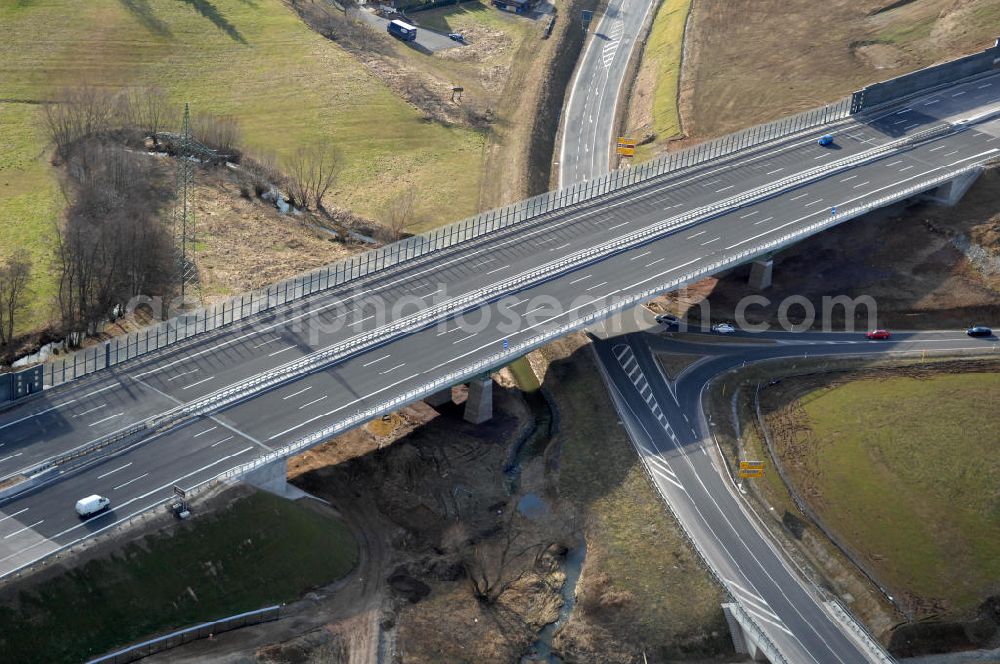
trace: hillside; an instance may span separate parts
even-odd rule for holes
[[[625,132],[649,143],[639,151],[643,159],[665,150],[669,141],[698,142],[755,124],[834,101],[868,84],[988,47],[1000,33],[1000,0],[833,0],[821,3],[804,0],[704,0],[694,3],[670,0],[662,3],[655,18],[631,96]],[[690,3],[691,9],[681,61],[680,34]]]
[[[481,132],[435,122],[399,97],[335,43],[313,32],[280,0],[214,0],[78,3],[67,0],[45,0],[30,3],[0,0],[0,21],[6,36],[0,47],[0,256],[23,244],[30,248],[35,257],[34,294],[38,303],[24,326],[34,327],[46,322],[54,284],[48,267],[54,224],[66,203],[48,159],[50,151],[41,124],[43,104],[53,101],[64,86],[87,84],[111,87],[151,85],[161,86],[175,102],[189,101],[194,111],[234,116],[239,122],[247,148],[288,156],[298,148],[329,137],[343,154],[344,168],[329,202],[370,217],[402,190],[415,184],[419,189],[418,214],[429,221],[445,222],[473,213],[478,206],[484,138]]]

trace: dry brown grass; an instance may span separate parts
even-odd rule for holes
[[[354,245],[346,245],[309,225],[324,222],[310,214],[301,216],[289,214],[283,215],[271,204],[242,197],[236,184],[222,174],[206,175],[195,189],[195,211],[197,247],[195,254],[203,299],[210,301],[263,286],[348,256],[364,248]]]
[[[530,357],[537,373],[543,376],[543,388],[551,392],[560,412],[559,491],[562,503],[575,512],[583,526],[588,552],[577,591],[578,604],[570,620],[557,635],[556,645],[571,661],[636,662],[646,653],[650,663],[697,657],[715,658],[732,650],[720,607],[722,594],[650,484],[613,407],[584,336],[577,334],[551,344]]]
[[[705,357],[701,355],[676,353],[662,353],[657,355],[657,359],[663,369],[669,380],[676,380],[684,370]]]
[[[777,326],[777,310],[782,299],[791,295],[807,296],[821,313],[823,295],[871,296],[877,304],[879,326],[908,329],[940,329],[964,327],[973,321],[997,321],[1000,317],[1000,274],[981,271],[967,261],[953,243],[959,238],[971,238],[995,255],[1000,254],[1000,214],[996,211],[1000,170],[986,171],[955,208],[920,203],[908,208],[887,208],[834,228],[801,242],[776,256],[773,286],[764,293],[772,301],[767,307],[751,307],[746,313],[751,322],[767,321]],[[709,298],[714,318],[733,317],[738,300],[747,294],[746,278],[748,267],[717,280],[704,280],[691,289]],[[865,309],[860,307],[856,330],[864,330],[867,323]],[[836,310],[831,325],[840,330],[842,309]]]
[[[682,116],[687,134],[700,140],[835,100],[865,85],[944,60],[983,49],[993,43],[1000,20],[1000,0],[923,0],[874,15],[875,11],[892,3],[888,0],[705,0],[694,3],[686,48],[682,88]]]

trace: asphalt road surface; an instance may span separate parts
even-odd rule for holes
[[[620,412],[648,470],[731,593],[744,606],[791,662],[855,662],[869,659],[845,628],[833,622],[818,598],[777,551],[707,455],[704,437],[707,433],[697,400],[702,386],[724,366],[732,366],[754,355],[741,346],[724,353],[722,358],[688,375],[682,384],[668,385],[654,364],[643,340],[628,335],[597,345],[599,358]],[[615,127],[614,106],[625,70],[625,58],[616,64],[603,61],[594,46],[600,42],[594,37],[579,65],[564,120],[560,157],[560,186],[603,175],[608,170]],[[954,102],[970,92],[981,94],[1000,84],[994,79],[917,100],[892,112],[883,122],[889,132],[912,129],[914,117],[934,111],[939,117],[953,119],[964,110]],[[834,194],[801,191],[788,197],[788,205],[797,202],[817,216],[850,197],[851,192],[868,188],[874,180],[866,174],[851,171],[835,177]],[[767,230],[777,219],[786,220],[793,212],[786,208],[774,213],[752,206],[738,215],[744,228],[755,226]],[[707,248],[721,244],[735,249],[740,244],[701,225],[685,238]],[[915,171],[920,167],[892,158],[882,161],[872,172],[891,177]],[[826,352],[851,352],[858,339],[839,336],[829,340],[811,335],[809,343],[824,343]],[[968,346],[967,339],[944,336],[940,339],[909,338],[902,342]],[[705,178],[700,186],[715,188],[717,195],[731,190],[732,182]],[[787,173],[787,166],[773,162],[762,165],[772,177]],[[621,19],[613,4],[609,14],[620,35]],[[661,255],[651,252],[646,267],[653,269],[652,261]],[[949,153],[953,149],[929,146],[936,153]],[[817,153],[812,157],[818,162],[830,156]],[[781,343],[800,344],[799,337]],[[631,23],[641,25],[632,11]],[[838,146],[846,132],[838,131]],[[637,33],[633,24],[629,36]]]
[[[425,53],[431,53],[451,48],[464,46],[464,44],[451,39],[448,36],[417,25],[417,38],[412,42],[402,42]],[[353,12],[355,17],[372,26],[375,30],[385,34],[386,38],[395,39],[386,32],[389,20],[365,9],[358,9]],[[401,19],[406,23],[406,19]]]
[[[943,168],[1000,148],[1000,124],[992,123],[932,141],[738,209],[488,303],[460,320],[452,319],[400,337],[249,400],[160,435],[145,444],[0,505],[0,576],[168,496],[173,483],[188,488],[246,461],[498,352],[505,340],[515,344],[590,315],[618,297],[639,292],[685,270],[712,263],[773,234],[809,224],[831,204],[872,199]],[[359,287],[321,293],[288,308],[169,349],[49,391],[0,414],[0,477],[120,428],[268,370],[436,302],[462,294],[688,210],[810,167],[832,155],[814,143],[820,131],[778,142],[764,149],[698,168],[598,205],[582,206],[543,222],[526,224],[435,255],[390,277],[369,281]],[[995,76],[988,87],[949,90],[948,105],[936,94],[937,103],[896,110],[869,124],[847,121],[838,129],[838,156],[855,153],[937,122],[937,115],[997,103],[1000,84]],[[112,497],[114,512],[80,525],[71,507],[76,499],[94,492]],[[404,307],[380,312],[378,303]]]
[[[934,351],[996,350],[998,339],[972,339],[960,332],[895,333],[890,341],[867,341],[862,334],[785,333],[741,336],[745,344],[697,342],[700,335],[690,335],[687,341],[677,341],[650,334],[634,333],[610,337],[595,346],[620,411],[639,454],[657,485],[733,597],[737,598],[791,662],[857,662],[870,660],[848,629],[844,629],[825,611],[823,599],[784,558],[735,489],[720,460],[701,406],[702,391],[712,378],[743,363],[778,357],[800,358],[804,356],[912,354]],[[650,349],[707,355],[710,359],[694,365],[674,382],[667,380]]]
[[[637,44],[655,3],[651,0],[610,0],[598,23],[592,25],[572,82],[569,98],[562,117],[563,131],[559,157],[559,183],[562,187],[604,174],[609,168],[617,104],[630,57]]]

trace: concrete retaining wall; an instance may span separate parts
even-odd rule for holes
[[[922,69],[896,78],[870,85],[852,95],[851,110],[852,114],[928,89],[947,84],[1000,67],[1000,37],[996,44],[981,53],[968,56]]]

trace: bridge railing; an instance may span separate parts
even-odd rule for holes
[[[877,208],[906,198],[944,183],[967,172],[980,168],[982,164],[969,164],[889,195],[850,208],[810,225],[716,261],[696,267],[672,279],[663,281],[644,290],[622,296],[589,312],[582,311],[575,320],[543,330],[527,340],[500,349],[484,358],[455,370],[437,379],[412,386],[396,396],[358,409],[339,420],[292,441],[278,449],[243,464],[239,464],[191,487],[189,492],[203,491],[218,480],[235,479],[263,465],[287,458],[361,424],[472,377],[508,364],[515,359],[567,333],[578,330],[658,295],[743,263],[799,240],[823,228],[838,224]],[[132,515],[40,554],[17,569],[0,574],[1,579],[17,574],[56,553],[76,545],[92,535],[106,532],[121,525],[145,518],[144,514],[169,504],[174,499],[166,496],[152,502]]]
[[[577,183],[471,217],[316,269],[266,287],[240,294],[218,304],[205,307],[112,339],[49,362],[43,373],[43,387],[52,387],[257,316],[294,301],[371,277],[386,270],[401,267],[416,259],[530,221],[541,221],[546,217],[602,198],[630,187],[649,184],[659,178],[729,156],[765,143],[846,118],[850,113],[850,98],[835,103],[746,129],[663,156],[631,168],[618,169],[598,178]],[[13,392],[12,399],[25,396],[26,392]]]
[[[783,179],[667,219],[651,226],[555,260],[531,270],[424,309],[277,367],[253,376],[140,422],[135,423],[27,468],[12,469],[7,476],[20,475],[27,477],[63,464],[86,465],[91,461],[85,457],[97,451],[110,452],[130,446],[141,436],[240,401],[343,359],[374,343],[383,343],[402,334],[407,334],[446,318],[458,315],[508,293],[523,289],[559,274],[642,244],[667,233],[726,211],[757,201],[794,186],[882,156],[901,147],[922,141],[952,129],[942,125]],[[833,213],[818,225],[825,226],[830,220],[841,219],[845,212]]]

